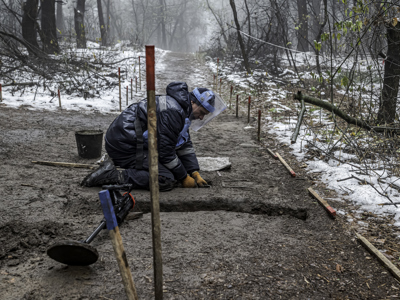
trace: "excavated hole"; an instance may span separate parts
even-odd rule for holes
[[[214,198],[206,200],[204,199],[198,200],[188,200],[166,201],[160,201],[160,212],[185,212],[208,211],[222,211],[245,213],[258,215],[279,216],[288,215],[302,220],[306,220],[308,216],[308,211],[304,208],[296,208],[266,203],[261,201],[253,200],[238,199],[234,200],[226,198]],[[151,202],[143,202],[137,203],[137,208],[144,213],[148,213],[151,212]]]

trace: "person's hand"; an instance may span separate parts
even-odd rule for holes
[[[187,175],[187,177],[182,180],[182,184],[184,188],[196,188],[197,186],[195,179],[194,180],[191,176]]]
[[[207,185],[207,183],[200,175],[198,171],[196,171],[191,174],[191,175],[195,180],[198,186],[202,187],[203,185]]]

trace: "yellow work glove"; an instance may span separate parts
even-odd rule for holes
[[[207,185],[207,183],[200,175],[198,171],[196,171],[191,174],[191,175],[195,180],[198,186],[202,187],[203,185]]]
[[[188,175],[187,176],[187,177],[182,180],[182,184],[184,188],[195,188],[197,187],[196,183],[194,179]]]

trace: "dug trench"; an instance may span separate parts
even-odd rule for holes
[[[197,132],[190,132],[198,157],[230,157],[231,169],[214,172],[200,172],[214,184],[210,189],[175,189],[169,192],[160,193],[164,299],[383,299],[398,295],[399,284],[356,240],[345,219],[339,215],[335,220],[329,218],[319,204],[307,194],[307,188],[312,186],[307,174],[292,160],[290,165],[296,172],[296,177],[291,177],[281,163],[271,158],[264,146],[256,141],[256,129],[246,129],[247,116],[236,118],[232,111],[227,110],[224,114]],[[76,111],[38,111],[23,107],[15,109],[2,106],[0,112],[0,157],[2,164],[0,171],[0,238],[1,242],[0,275],[1,299],[126,299],[110,239],[106,232],[100,233],[91,244],[100,253],[99,261],[87,267],[71,267],[52,261],[46,254],[47,247],[60,240],[84,240],[102,220],[102,212],[98,196],[99,188],[83,188],[79,184],[89,170],[54,167],[32,164],[36,160],[57,161],[92,164],[97,160],[81,159],[77,153],[74,131],[88,129],[106,129],[119,112],[104,114],[93,112],[87,114]],[[154,299],[152,243],[150,213],[145,213],[141,219],[125,220],[120,229],[127,257],[140,299]],[[203,68],[190,55],[166,53],[167,69],[174,70],[179,65],[181,69],[174,79],[186,79],[191,87],[197,85],[193,74]],[[133,194],[139,210],[149,212],[149,191],[135,190]],[[278,147],[272,136],[263,133],[263,143],[289,160],[291,154]],[[160,70],[160,77],[171,78],[169,73]],[[158,84],[165,87],[166,83],[163,78]],[[205,68],[201,74],[208,74]]]

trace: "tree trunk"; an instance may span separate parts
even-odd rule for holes
[[[55,10],[55,0],[42,0],[41,24],[43,35],[43,48],[44,52],[48,54],[52,54],[59,53],[59,47],[57,37],[56,25]]]
[[[319,35],[320,27],[321,22],[322,24],[321,7],[321,0],[312,0],[312,10],[313,8],[312,17],[312,34],[311,36],[315,38],[313,39],[317,39],[315,37]]]
[[[381,125],[393,123],[395,119],[397,95],[398,95],[400,74],[400,54],[399,50],[400,44],[400,22],[394,27],[388,24],[387,31],[387,39],[388,49],[387,56],[385,62],[385,66],[384,79],[380,105],[378,115],[378,123]]]
[[[297,50],[299,51],[306,52],[309,50],[308,37],[308,24],[307,1],[305,0],[297,0],[298,12],[298,25],[297,23],[298,30],[297,35],[298,33],[298,41]]]
[[[240,29],[240,25],[238,19],[236,8],[234,0],[228,0],[230,1],[230,5],[232,9],[233,14],[238,36],[238,41],[241,49],[242,55],[244,62],[245,68],[248,74],[252,73],[251,72],[245,47],[244,43],[241,36]]]
[[[64,34],[65,29],[64,22],[63,9],[62,2],[58,1],[57,4],[57,14],[56,23],[58,31],[58,35]]]
[[[103,13],[101,0],[97,0],[97,4],[99,20],[100,30],[101,34],[101,38],[102,46],[107,46],[107,29],[105,24],[104,19]]]
[[[36,54],[39,48],[37,41],[36,21],[38,10],[38,0],[27,0],[23,5],[22,29],[22,35],[24,39],[28,45],[28,52],[31,54]]]
[[[165,15],[165,5],[164,0],[159,0],[160,6],[161,27],[162,43],[162,47],[163,49],[167,49],[167,41],[166,32]]]
[[[74,14],[75,28],[77,43],[77,48],[86,48],[86,43],[85,28],[84,24],[85,4],[85,0],[78,0],[76,8],[74,8]]]

